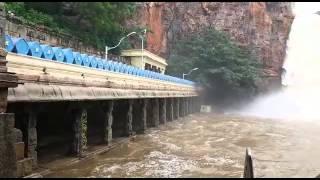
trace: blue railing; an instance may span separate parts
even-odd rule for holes
[[[11,37],[7,35],[5,36],[6,42],[6,50],[9,52],[36,57],[45,60],[51,60],[60,62],[68,64],[71,64],[88,67],[94,69],[98,69],[102,70],[115,72],[132,75],[172,82],[177,83],[190,85],[194,85],[194,82],[187,80],[163,74],[147,70],[144,70],[136,67],[111,60],[102,59],[98,57],[93,56],[72,51],[70,48],[52,47],[49,45],[39,43],[35,41],[28,41],[22,38]]]

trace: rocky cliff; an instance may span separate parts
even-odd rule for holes
[[[140,25],[148,27],[153,32],[147,33],[147,49],[152,52],[166,58],[170,55],[170,50],[174,45],[175,40],[180,38],[191,32],[195,32],[202,28],[212,26],[219,30],[226,32],[233,39],[241,45],[250,47],[257,54],[258,58],[264,65],[264,75],[273,79],[279,79],[280,75],[280,70],[285,56],[286,48],[286,42],[290,29],[291,24],[293,20],[293,15],[291,10],[291,6],[289,2],[237,2],[233,3],[229,2],[147,2],[140,3],[135,17],[127,22],[128,26]]]

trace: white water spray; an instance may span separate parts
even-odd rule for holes
[[[314,13],[317,11],[307,12],[309,13],[300,14],[296,14],[295,18],[292,25],[287,46],[287,52],[283,67],[286,70],[282,77],[282,83],[283,87],[281,91],[277,92],[258,98],[252,103],[241,111],[241,114],[257,116],[269,118],[311,120],[320,119],[320,15]]]

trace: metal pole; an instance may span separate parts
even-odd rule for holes
[[[143,55],[144,51],[144,44],[143,39],[144,41],[143,37],[143,35],[141,39],[142,39],[142,69],[144,69],[144,53]]]
[[[108,60],[108,46],[106,46],[105,49],[105,59]]]
[[[195,68],[191,70],[186,74],[183,73],[183,80],[185,75],[190,75],[192,71],[198,70],[198,68]]]

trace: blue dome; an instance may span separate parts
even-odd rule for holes
[[[105,69],[111,71],[111,69],[112,61],[107,60],[106,62],[107,66],[107,69]]]
[[[72,63],[72,64],[76,64],[81,65],[82,61],[82,58],[79,52],[73,52],[73,55],[74,59]]]
[[[138,73],[136,72],[138,71],[134,72],[135,71],[135,67],[131,66],[131,74],[136,75],[135,73]]]
[[[5,41],[6,49],[8,52],[12,52],[14,48],[14,45],[12,40],[10,36],[9,35],[5,35]]]
[[[115,72],[119,72],[120,70],[120,63],[119,62],[115,62],[114,65]]]
[[[81,54],[82,62],[83,65],[87,67],[91,66],[90,65],[90,63],[89,56],[87,54]]]
[[[144,77],[148,77],[148,71],[146,70],[142,70],[142,76]]]
[[[124,64],[120,62],[119,65],[119,71],[120,73],[124,73],[124,68],[125,68]]]
[[[133,67],[132,66],[128,66],[128,74],[133,74]]]
[[[104,64],[104,68],[105,70],[109,70],[110,66],[110,61],[106,61],[108,60],[103,59]]]
[[[128,74],[128,72],[129,66],[125,64],[123,66],[124,71],[123,69],[123,73]]]
[[[42,49],[43,52],[42,57],[43,58],[52,60],[50,59],[52,59],[54,55],[52,47],[48,45],[40,45]]]
[[[96,61],[97,59],[98,68],[100,69],[104,69],[104,63],[101,58],[98,58],[97,56]]]
[[[60,62],[63,62],[64,58],[64,54],[62,50],[62,48],[58,47],[54,47],[52,48],[54,53],[53,60],[56,60]]]
[[[72,49],[68,48],[64,48],[66,49],[62,49],[62,51],[64,55],[64,62],[66,62],[72,64],[74,59]]]
[[[113,61],[109,61],[110,65],[109,67],[110,71],[115,71],[115,62]]]
[[[19,54],[27,55],[29,51],[29,46],[27,42],[22,38],[17,38],[13,37],[12,39],[14,46],[13,52],[15,52]]]
[[[95,57],[93,56],[89,56],[90,66],[90,67],[97,68],[97,61]]]
[[[33,42],[27,42],[29,47],[29,50],[28,55],[34,56],[35,57],[39,57],[39,58],[41,57],[43,52],[41,47],[39,43],[35,41],[31,41]]]

